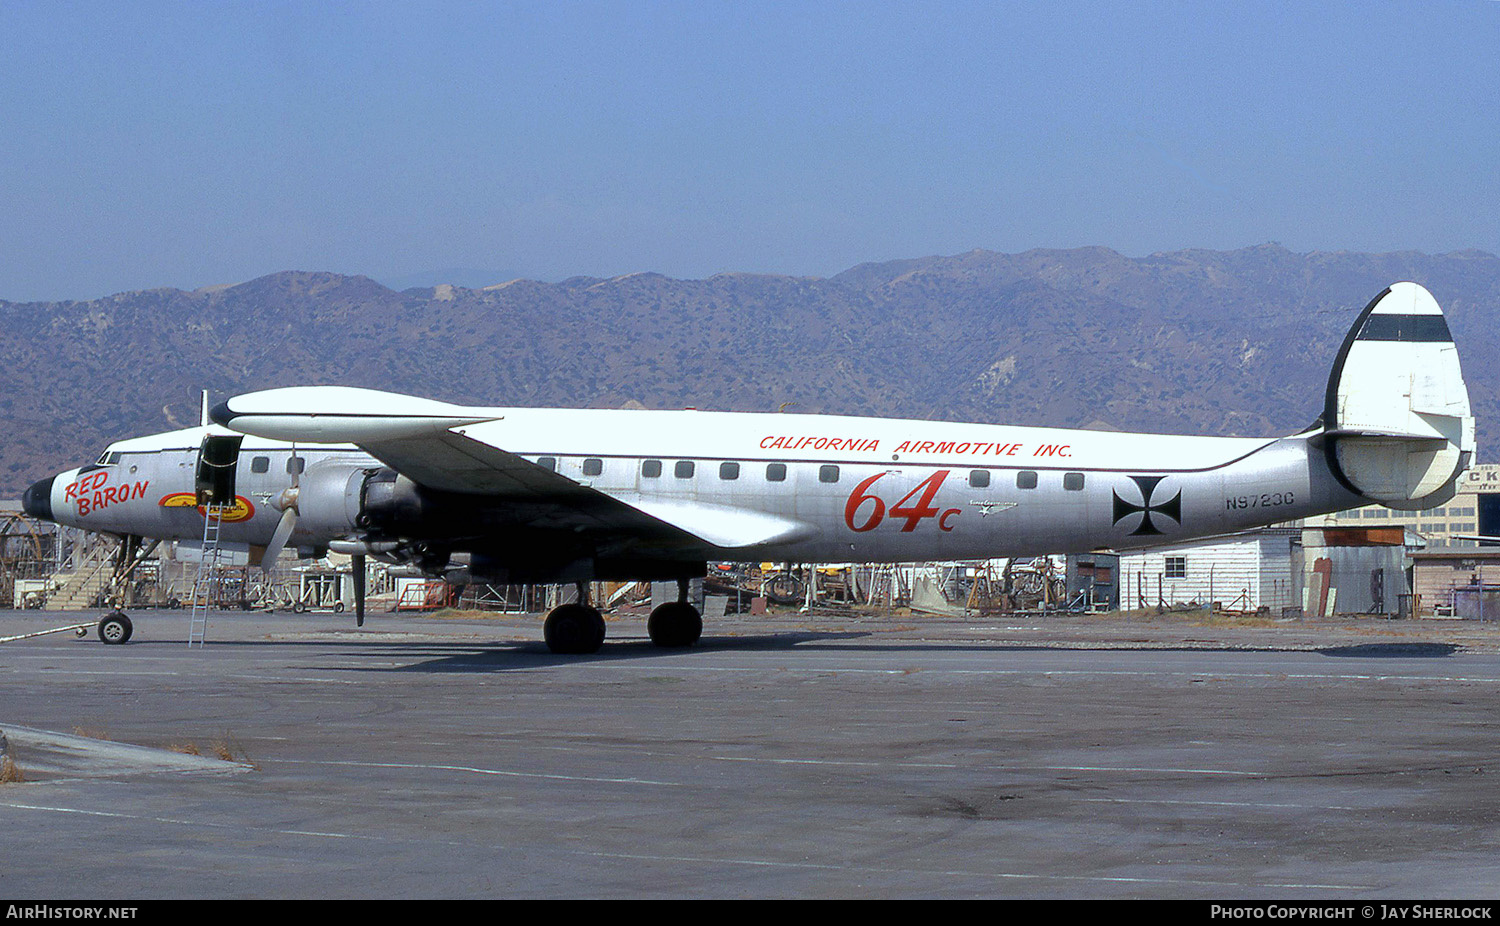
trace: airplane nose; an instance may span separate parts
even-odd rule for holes
[[[44,520],[53,521],[51,498],[52,488],[56,476],[54,475],[33,484],[24,492],[22,502],[24,511],[28,516]]]

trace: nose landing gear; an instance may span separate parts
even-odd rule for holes
[[[133,633],[133,625],[129,618],[124,612],[116,610],[104,616],[97,625],[98,638],[105,644],[122,644],[128,641]]]

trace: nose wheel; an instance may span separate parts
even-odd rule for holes
[[[100,620],[97,626],[98,637],[103,643],[112,645],[125,643],[131,638],[133,631],[133,626],[127,615],[121,611],[116,610],[108,614]]]

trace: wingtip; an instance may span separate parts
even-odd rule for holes
[[[236,417],[236,413],[230,410],[227,399],[212,407],[209,412],[209,419],[214,423],[222,426],[229,427],[232,420]]]

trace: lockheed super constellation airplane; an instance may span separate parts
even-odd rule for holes
[[[39,481],[24,494],[27,513],[85,529],[158,538],[202,538],[205,500],[226,506],[220,540],[263,548],[267,566],[289,545],[307,555],[331,549],[355,556],[356,596],[362,620],[364,557],[413,565],[436,577],[512,583],[583,583],[593,580],[679,580],[680,600],[657,607],[647,620],[651,639],[661,646],[689,646],[701,635],[701,616],[686,599],[687,582],[713,561],[906,562],[1129,548],[1229,532],[1375,503],[1408,510],[1445,502],[1474,453],[1474,424],[1455,346],[1438,305],[1422,286],[1399,282],[1378,295],[1358,317],[1337,354],[1318,422],[1303,434],[1267,439],[1173,436],[818,415],[470,407],[346,386],[282,388],[236,396],[212,410],[213,425],[116,442],[95,463]],[[548,614],[543,635],[553,652],[594,652],[604,639],[604,619],[581,598]]]

